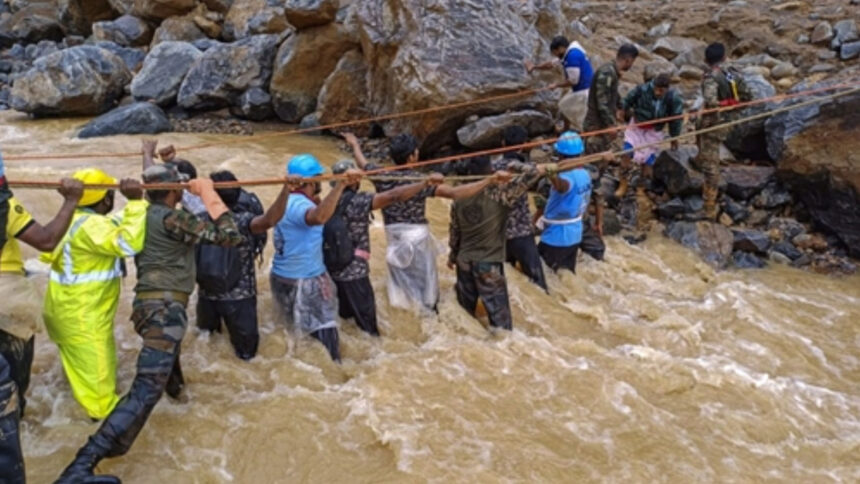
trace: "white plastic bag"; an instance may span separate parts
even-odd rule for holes
[[[395,307],[406,309],[417,307],[433,310],[438,300],[438,277],[436,265],[437,245],[426,224],[392,224],[385,227],[388,245],[386,256],[389,272],[388,294],[390,304]]]

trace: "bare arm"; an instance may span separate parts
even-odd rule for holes
[[[550,70],[558,66],[559,64],[558,60],[550,60],[538,64],[534,64],[529,61],[525,61],[526,68],[529,73],[533,72],[535,70]]]
[[[142,140],[142,167],[143,171],[155,165],[154,159],[157,145],[157,140]]]
[[[552,185],[555,190],[560,193],[567,193],[570,188],[570,183],[566,180],[556,175],[548,177],[548,179]]]
[[[321,203],[312,209],[307,211],[305,215],[305,221],[308,226],[315,226],[324,225],[333,215],[337,207],[338,202],[346,186],[344,182],[338,182],[335,186],[323,200]]]
[[[263,215],[258,216],[253,219],[250,224],[250,231],[254,234],[264,233],[273,227],[283,218],[290,192],[295,188],[295,182],[288,182],[283,185],[282,189],[277,198]]]
[[[454,200],[469,198],[478,194],[487,187],[492,184],[493,180],[491,176],[475,182],[455,186],[451,186],[446,184],[442,184],[437,187],[435,194],[436,197],[446,198]]]
[[[373,199],[372,206],[372,210],[382,209],[389,206],[394,203],[406,201],[416,196],[429,185],[429,180],[406,185],[400,186],[384,192],[376,194]]]
[[[364,170],[369,163],[363,153],[359,142],[357,138],[354,134],[348,132],[342,134],[343,138],[352,150],[354,158],[359,169]]]
[[[47,225],[43,226],[38,223],[34,223],[21,234],[18,239],[40,251],[45,252],[53,251],[65,235],[68,229],[78,202],[83,192],[83,184],[77,180],[63,179],[59,191],[64,197],[64,201],[60,210]]]

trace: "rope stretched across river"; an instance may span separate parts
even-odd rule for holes
[[[668,138],[658,142],[614,152],[616,156],[630,154],[635,151],[652,148],[693,136],[725,129],[741,124],[848,95],[860,92],[860,87],[855,83],[846,85],[854,88],[836,93],[785,106],[710,127],[689,132],[673,138]],[[376,170],[368,170],[361,173],[366,179],[379,181],[386,180],[423,180],[427,177],[385,177],[384,173],[405,169],[431,166],[478,156],[498,154],[532,148],[552,143],[559,138],[553,138],[511,146],[456,155],[407,164],[384,167]],[[245,180],[233,182],[219,182],[215,184],[216,188],[225,188],[282,185],[285,181],[284,177],[253,180]],[[573,159],[564,160],[559,163],[559,170],[565,171],[601,160],[604,154],[593,154]],[[61,182],[23,181],[9,180],[9,185],[15,188],[32,189],[57,189]],[[188,187],[184,182],[170,184],[144,184],[144,189],[183,189]],[[309,182],[321,182],[345,178],[345,175],[323,175],[306,179]],[[614,133],[626,129],[628,125],[621,125],[594,132],[590,135]],[[449,180],[475,180],[484,178],[488,175],[470,175],[456,176],[445,177]],[[659,123],[687,117],[687,114],[648,121],[640,125]],[[117,189],[118,185],[87,185],[86,188]],[[836,86],[814,90],[816,91],[833,90]],[[728,109],[720,108],[711,111],[723,111]]]

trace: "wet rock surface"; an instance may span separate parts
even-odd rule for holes
[[[162,42],[154,47],[144,62],[141,69],[134,78],[131,84],[131,94],[138,101],[152,101],[160,105],[168,105],[174,103],[183,80],[193,64],[203,53],[187,42]]]
[[[140,102],[117,108],[96,118],[83,127],[78,134],[78,138],[87,138],[125,134],[154,134],[171,130],[172,126],[164,112],[157,106],[151,103]]]

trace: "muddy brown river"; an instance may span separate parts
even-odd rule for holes
[[[259,356],[247,364],[234,357],[226,335],[207,335],[190,328],[181,351],[187,383],[187,403],[162,399],[128,455],[102,462],[98,471],[119,474],[125,483],[440,482],[859,482],[860,470],[860,277],[826,277],[779,266],[757,271],[714,271],[683,247],[655,235],[638,247],[610,238],[605,263],[583,258],[576,274],[549,275],[550,295],[544,294],[518,273],[508,272],[515,331],[494,335],[459,308],[453,290],[454,276],[439,258],[442,297],[439,318],[422,319],[387,305],[384,233],[379,215],[372,228],[372,274],[383,339],[368,338],[350,322],[341,322],[343,365],[333,364],[319,343],[295,335],[273,321],[267,276],[271,245],[259,277],[262,336]],[[29,483],[51,483],[96,427],[73,400],[54,345],[40,332],[22,437]],[[328,138],[287,136],[182,154],[204,175],[223,167],[246,179],[281,175],[289,155],[311,151],[328,165],[344,156]],[[29,121],[17,114],[0,113],[0,141],[5,155],[40,152],[130,151],[139,149],[139,138],[127,136],[83,141],[70,139],[80,120]],[[97,166],[118,177],[140,175],[139,159],[6,162],[11,179],[55,180],[85,166]],[[116,322],[120,392],[130,387],[140,342],[128,320],[135,278],[131,263]],[[44,223],[60,205],[60,195],[48,191],[16,190],[16,196]],[[434,234],[446,243],[448,204],[431,199],[427,207]],[[31,295],[0,294],[4,304],[16,303],[17,310],[40,314],[42,299]],[[158,138],[181,146],[228,138],[221,135],[167,134]],[[45,289],[46,271],[29,248],[24,254],[38,288]],[[275,198],[277,187],[256,190],[266,204]]]

